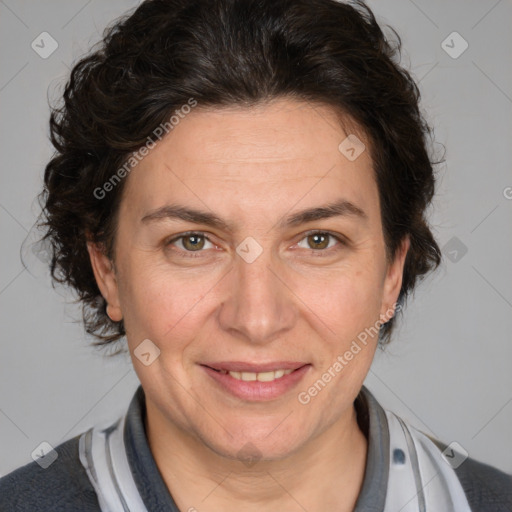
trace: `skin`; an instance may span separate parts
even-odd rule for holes
[[[146,429],[152,454],[179,510],[238,511],[282,510],[286,511],[353,510],[363,481],[368,442],[358,426],[353,403],[370,368],[377,344],[376,336],[305,406],[298,401],[297,394],[308,389],[348,349],[356,336],[392,310],[400,291],[404,260],[410,242],[405,238],[393,262],[386,258],[378,193],[368,149],[351,162],[337,148],[347,136],[332,108],[281,98],[252,108],[193,109],[136,167],[128,177],[121,204],[113,265],[97,245],[89,244],[90,257],[98,285],[109,305],[108,312],[113,320],[124,319],[133,364],[145,392],[147,406]],[[199,364],[203,362],[229,360],[256,362],[290,360],[311,363],[308,372],[295,388],[274,400],[251,402],[226,394]],[[147,223],[140,220],[149,213],[171,202],[215,214],[232,225],[232,231],[170,218]],[[279,221],[301,210],[325,205],[343,198],[363,210],[367,216],[343,215],[282,228]],[[235,250],[246,237],[253,237],[264,251],[253,263],[247,263]],[[147,367],[132,353],[144,339],[151,339],[161,354]],[[195,239],[196,246],[174,238],[190,230],[206,234],[211,240]],[[329,231],[347,243],[329,237],[324,244],[306,233],[311,230]],[[251,465],[246,459],[252,455],[258,459]]]

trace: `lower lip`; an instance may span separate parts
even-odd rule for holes
[[[224,390],[241,399],[251,401],[263,401],[275,399],[283,395],[295,387],[308,371],[311,365],[307,364],[289,374],[270,382],[250,381],[244,381],[236,379],[228,373],[222,373],[202,365],[202,367]]]

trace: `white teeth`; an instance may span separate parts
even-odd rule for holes
[[[286,374],[284,373],[288,374],[291,373],[292,370],[278,370],[274,372],[275,376],[274,378],[276,379],[280,378]]]
[[[248,381],[252,381],[269,382],[280,378],[291,373],[292,373],[293,369],[280,369],[275,371],[255,373],[253,372],[243,372],[229,371],[228,373],[234,378],[238,380]]]
[[[281,377],[283,375],[276,376],[277,372],[273,372],[271,371],[269,372],[262,372],[257,374],[257,380],[263,382],[268,382],[276,379],[277,378]]]

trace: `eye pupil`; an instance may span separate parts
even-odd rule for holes
[[[308,239],[313,242],[314,246],[310,245],[311,248],[316,249],[323,249],[327,247],[328,245],[328,239],[329,235],[325,234],[322,234],[316,233],[309,236]]]
[[[204,245],[204,237],[197,235],[190,235],[185,237],[184,236],[183,243],[184,247],[187,249],[194,251],[200,249],[202,249]]]

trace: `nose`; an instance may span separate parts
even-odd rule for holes
[[[226,298],[222,303],[218,318],[222,328],[234,336],[254,344],[265,344],[285,335],[295,325],[298,309],[289,283],[287,283],[285,272],[278,262],[272,260],[270,251],[264,251],[258,258],[250,263],[246,261],[241,257],[236,256],[234,271],[229,273],[229,280],[225,283],[226,289]]]

